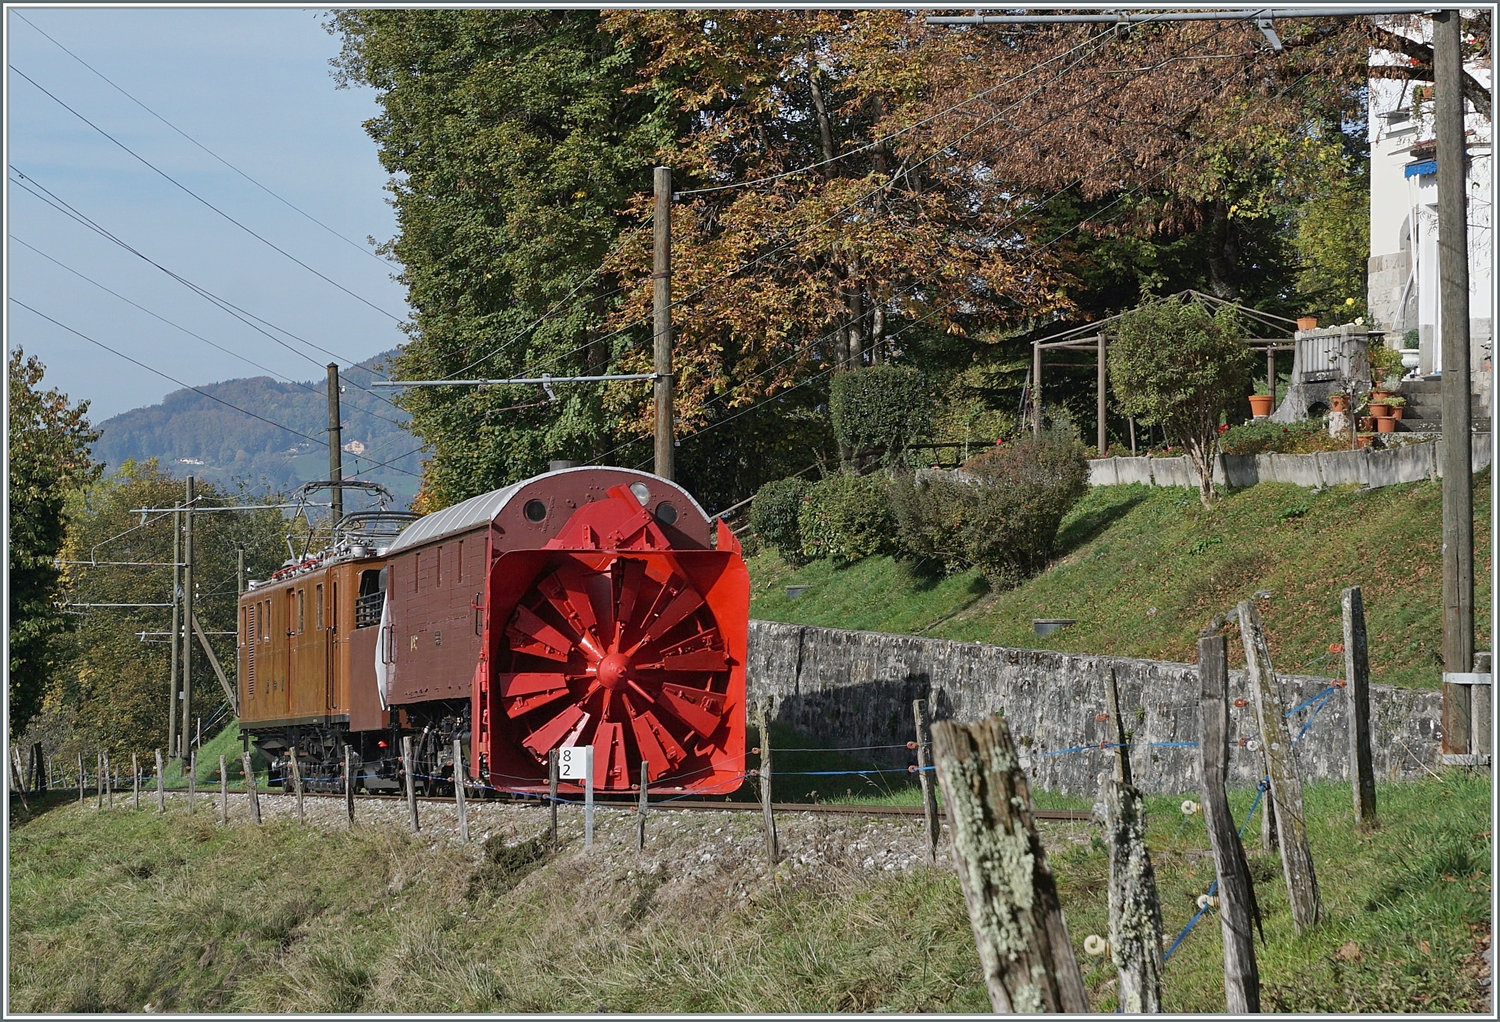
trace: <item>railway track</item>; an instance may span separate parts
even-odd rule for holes
[[[804,812],[808,813],[877,816],[924,816],[922,806],[865,805],[829,803],[772,803],[774,812]],[[708,800],[681,800],[651,803],[651,808],[665,810],[748,812],[763,812],[763,805],[758,802],[724,802]],[[1089,820],[1093,814],[1085,810],[1033,809],[1032,814],[1036,820],[1055,822],[1076,822]],[[543,806],[545,802],[535,799],[481,799],[471,799],[476,805],[497,804]],[[406,801],[403,794],[360,793],[355,796],[356,801]],[[597,808],[636,811],[636,802],[608,802],[600,800],[595,803]],[[453,804],[452,796],[418,795],[417,801],[425,803]],[[304,797],[344,800],[346,796],[340,793],[306,791]],[[261,794],[290,797],[291,793],[274,788],[265,790]],[[217,796],[217,790],[204,789],[200,794]],[[569,801],[569,805],[582,805]]]

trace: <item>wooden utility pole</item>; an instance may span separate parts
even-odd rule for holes
[[[1442,465],[1443,673],[1471,673],[1474,649],[1473,510],[1471,444],[1470,318],[1466,180],[1468,163],[1465,138],[1460,13],[1455,9],[1438,11],[1433,14],[1434,106],[1436,136],[1441,367]],[[1469,686],[1445,683],[1443,687],[1443,752],[1450,754],[1470,753],[1471,693]]]
[[[1253,601],[1247,600],[1238,604],[1238,618],[1245,652],[1247,676],[1255,697],[1256,714],[1270,778],[1270,794],[1275,800],[1276,822],[1283,866],[1295,929],[1300,933],[1321,922],[1322,906],[1306,831],[1302,789],[1278,682],[1272,666],[1265,634]]]
[[[935,862],[940,835],[940,827],[936,795],[936,780],[933,776],[932,765],[931,732],[926,701],[919,699],[914,701],[913,708],[917,735],[918,775],[923,799],[925,827],[930,859]]]
[[[1042,350],[1039,342],[1033,341],[1033,364],[1031,402],[1032,408],[1032,432],[1034,437],[1039,437],[1041,431],[1042,409],[1041,384],[1042,372]]]
[[[189,475],[186,480],[186,508],[184,512],[183,551],[183,585],[182,610],[183,626],[181,663],[182,667],[181,684],[181,717],[180,736],[183,758],[187,759],[187,748],[190,744],[192,713],[192,650],[193,634],[191,624],[194,617],[194,522],[195,478]]]
[[[181,513],[172,512],[173,532],[173,567],[170,660],[169,731],[167,749],[167,757],[176,758],[180,751],[178,730],[179,678],[179,655],[181,639]]]
[[[654,370],[657,375],[654,385],[655,419],[654,444],[654,474],[669,480],[674,479],[675,447],[671,303],[671,228],[672,172],[669,167],[656,167],[654,174],[655,204],[653,218],[653,324]]]
[[[937,772],[949,817],[955,862],[976,941],[982,974],[995,1013],[1086,1013],[1091,1010],[1063,917],[1056,885],[1032,817],[1028,785],[1005,719],[998,713],[970,726],[947,720],[932,723]]]
[[[1370,728],[1369,670],[1367,636],[1361,589],[1355,586],[1343,590],[1341,597],[1346,695],[1350,746],[1350,776],[1352,784],[1355,822],[1357,826],[1368,827],[1377,823],[1376,799]]]
[[[335,363],[328,363],[327,368],[328,432],[329,436],[329,471],[331,511],[330,529],[343,518],[343,499],[341,455],[341,429],[339,383],[339,366]]]
[[[1217,874],[1227,1012],[1233,1015],[1260,1012],[1258,968],[1254,950],[1252,922],[1259,923],[1258,907],[1244,849],[1235,827],[1225,791],[1228,772],[1228,669],[1226,639],[1214,628],[1199,639],[1198,657],[1201,691],[1200,705],[1201,717],[1199,749],[1203,787],[1203,809]]]
[[[1102,330],[1097,337],[1097,452],[1100,457],[1105,456],[1107,448],[1106,421],[1106,389],[1107,375],[1106,352],[1106,340]]]

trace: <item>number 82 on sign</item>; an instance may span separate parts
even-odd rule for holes
[[[594,746],[569,746],[558,749],[559,777],[563,779],[582,781],[588,779],[590,763]]]

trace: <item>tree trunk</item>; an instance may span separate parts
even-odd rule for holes
[[[1210,290],[1216,297],[1229,301],[1236,301],[1241,296],[1238,285],[1239,265],[1239,248],[1238,229],[1230,218],[1227,203],[1221,199],[1212,203],[1207,233],[1209,242],[1206,261],[1210,279]]]

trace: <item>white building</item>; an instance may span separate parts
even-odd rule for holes
[[[1416,336],[1416,371],[1424,376],[1441,372],[1435,133],[1431,83],[1372,77],[1369,81],[1370,183],[1370,256],[1367,275],[1368,306],[1372,322],[1387,332],[1387,343],[1408,349],[1410,337]],[[1492,329],[1492,167],[1490,123],[1466,102],[1470,301],[1471,368],[1475,392],[1488,395]],[[1405,56],[1378,49],[1371,52],[1371,66],[1411,63]],[[1475,79],[1489,87],[1492,73],[1487,61],[1465,66]],[[1431,41],[1431,21],[1425,21],[1424,41]]]

